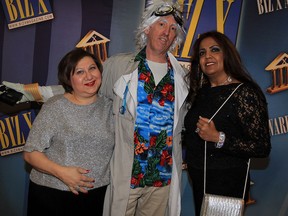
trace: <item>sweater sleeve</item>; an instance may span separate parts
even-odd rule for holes
[[[54,135],[57,130],[56,127],[57,123],[58,122],[54,120],[60,118],[56,116],[59,112],[59,110],[55,110],[55,109],[54,105],[49,102],[48,102],[44,104],[43,105],[40,111],[36,117],[34,121],[26,142],[24,147],[24,151],[30,152],[35,151],[43,152],[46,150],[45,149],[49,148]]]

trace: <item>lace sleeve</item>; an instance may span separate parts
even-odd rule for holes
[[[267,105],[263,100],[261,100],[255,89],[247,85],[243,86],[234,94],[236,101],[235,99],[235,103],[236,115],[239,133],[236,135],[227,133],[225,143],[227,142],[227,146],[222,146],[228,151],[244,157],[266,157],[269,155],[271,148],[269,129]]]

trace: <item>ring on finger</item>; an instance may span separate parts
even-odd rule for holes
[[[197,127],[195,131],[195,133],[199,133],[200,132],[200,128]]]

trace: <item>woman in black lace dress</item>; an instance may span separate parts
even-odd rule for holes
[[[191,65],[191,70],[188,76],[190,83],[190,91],[187,100],[189,106],[189,110],[185,118],[185,128],[184,143],[186,146],[186,159],[189,175],[192,181],[196,213],[199,216],[203,196],[204,144],[207,140],[207,154],[206,193],[237,197],[241,198],[243,194],[247,167],[248,158],[259,157],[266,157],[269,155],[271,148],[268,119],[267,103],[264,95],[260,88],[246,71],[241,61],[240,56],[232,42],[224,34],[214,31],[202,34],[194,44]],[[231,93],[240,83],[243,83],[217,114],[209,124],[208,121]],[[246,187],[246,192],[250,189]]]

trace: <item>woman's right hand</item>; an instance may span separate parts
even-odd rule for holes
[[[89,170],[78,167],[61,167],[57,173],[58,178],[66,184],[70,190],[72,192],[77,195],[79,194],[79,192],[85,193],[89,193],[88,192],[87,188],[93,188],[94,186],[93,184],[95,181],[96,180],[85,175],[89,173]]]
[[[197,127],[196,131],[200,137],[202,139],[206,141],[214,142],[218,142],[219,138],[219,133],[216,128],[214,122],[209,120],[210,119],[199,116],[198,123],[197,121],[196,127]]]
[[[73,193],[78,195],[80,191],[81,192],[84,193],[88,193],[87,187],[88,188],[94,188],[93,184],[96,180],[85,175],[89,173],[89,170],[83,168],[70,166],[70,167],[60,165],[51,160],[42,152],[37,151],[27,152],[24,151],[23,154],[24,160],[27,162],[31,165],[37,170],[44,173],[52,175],[61,180]]]

